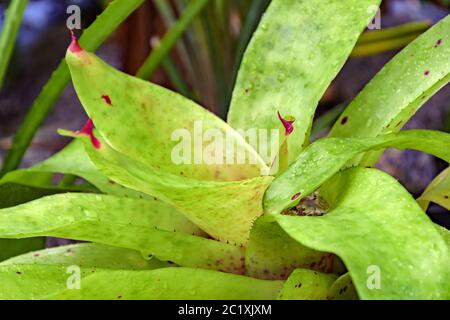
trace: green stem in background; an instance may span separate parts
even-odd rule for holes
[[[1,52],[0,61],[0,91],[3,85],[5,76],[8,69],[9,63],[14,47],[16,38],[22,19],[25,9],[28,3],[28,0],[12,0],[6,12],[5,20],[0,37],[0,54]]]
[[[170,5],[169,0],[155,0],[154,3],[165,24],[168,29],[173,27],[177,23],[177,18]],[[183,41],[179,41],[175,46],[178,53],[183,63],[186,67],[188,75],[190,80],[194,81],[194,82],[199,80],[196,77],[192,63],[191,58],[188,53],[185,45]],[[163,60],[162,64],[165,65],[166,64]],[[166,67],[166,72],[168,72],[167,69]]]
[[[417,21],[397,26],[374,31],[370,31],[363,33],[359,39],[357,44],[360,44],[395,38],[403,37],[404,36],[418,33],[422,33],[429,29],[432,25],[431,21],[425,20],[423,21]]]
[[[424,32],[431,27],[432,23],[430,21],[424,20],[425,21],[420,21],[408,23],[402,25],[375,31],[369,31],[362,34],[357,43],[351,55],[353,57],[365,57],[393,50],[401,49],[413,41]]]
[[[29,146],[36,132],[70,80],[70,76],[68,68],[64,59],[55,70],[37,98],[34,102],[24,120],[21,124],[15,136],[11,150],[7,154],[2,170],[0,172],[0,177],[18,167],[28,146]],[[101,15],[94,21],[90,27],[85,30],[80,40],[80,44],[89,51],[95,51],[116,28],[137,8],[145,1],[143,0],[117,0],[110,3]]]
[[[147,80],[158,67],[164,58],[169,52],[193,20],[202,10],[208,2],[208,0],[192,0],[186,8],[179,20],[166,34],[162,39],[159,47],[152,52],[138,71],[136,76]]]
[[[388,39],[372,42],[364,43],[356,45],[352,53],[351,52],[351,57],[364,57],[374,55],[393,50],[401,49],[416,39],[422,33],[415,33],[404,36],[398,38]]]
[[[184,80],[177,67],[173,60],[171,58],[169,53],[162,61],[162,65],[164,69],[168,75],[171,81],[174,85],[177,91],[184,96],[192,100],[193,96],[191,91],[189,87]],[[157,49],[160,44],[159,38],[153,37],[151,40],[151,45],[153,50]]]

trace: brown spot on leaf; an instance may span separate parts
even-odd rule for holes
[[[442,44],[442,39],[438,39],[434,47],[437,48]]]
[[[110,97],[108,96],[110,95],[102,95],[101,98],[110,106],[112,106],[112,101]]]
[[[341,125],[345,125],[348,121],[348,117],[346,115],[343,119],[342,117],[341,124]]]

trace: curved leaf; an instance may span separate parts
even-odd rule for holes
[[[339,174],[323,187],[322,191],[331,208],[329,212],[323,216],[317,217],[274,215],[281,227],[292,237],[304,245],[319,251],[333,252],[342,259],[350,273],[360,298],[365,299],[449,299],[450,275],[448,267],[450,260],[450,250],[436,228],[405,189],[393,178],[386,174],[374,169],[354,168]]]
[[[432,181],[424,192],[417,200],[421,207],[425,210],[428,208],[429,202],[433,202],[449,210],[450,210],[450,166],[440,174]]]
[[[32,252],[12,258],[1,263],[0,266],[4,266],[9,265],[14,266],[27,265],[56,266],[71,266],[73,265],[85,268],[102,269],[115,269],[138,270],[143,270],[167,267],[171,265],[153,258],[149,260],[145,260],[142,256],[140,252],[127,249],[109,246],[91,243],[83,243],[63,246]]]
[[[290,276],[285,283],[278,297],[281,300],[323,300],[327,299],[329,289],[338,277],[335,275],[326,274],[314,271],[301,269],[297,269]]]
[[[240,69],[229,112],[228,121],[234,128],[245,129],[255,128],[266,129],[281,129],[281,124],[277,117],[277,112],[295,117],[295,130],[289,140],[290,162],[294,160],[307,143],[315,109],[320,99],[349,56],[360,34],[367,25],[373,12],[370,8],[379,5],[380,1],[372,0],[324,1],[272,0],[264,16],[247,49]]]
[[[69,174],[81,177],[91,183],[101,191],[105,193],[117,196],[123,196],[137,198],[148,198],[149,196],[121,186],[115,183],[102,174],[94,165],[87,154],[81,140],[75,139],[62,150],[46,160],[26,170],[26,171],[36,173],[36,172],[57,173]]]
[[[0,299],[87,299],[91,300],[142,299],[150,299],[161,300],[165,299],[182,300],[193,299],[210,300],[232,300],[241,299],[248,300],[252,299],[261,300],[275,299],[283,285],[283,281],[271,281],[254,279],[242,276],[207,270],[183,268],[166,268],[151,270],[132,271],[128,270],[112,270],[98,269],[93,273],[91,268],[81,268],[81,278],[80,289],[68,289],[66,284],[71,274],[67,272],[67,267],[55,266],[25,265],[14,266],[0,266]]]
[[[329,291],[327,299],[332,300],[358,300],[358,296],[352,280],[350,274],[346,273],[340,277],[334,282]]]
[[[373,137],[383,133],[399,131],[406,123],[409,118],[433,95],[450,81],[450,26],[450,15],[442,20],[418,38],[402,51],[381,70],[347,108],[335,124],[329,136],[338,137]],[[363,165],[372,165],[380,155],[377,153],[363,160]]]
[[[43,198],[18,206],[0,210],[0,238],[24,238],[44,235],[65,238],[90,241],[120,247],[142,251],[145,256],[154,255],[161,260],[174,262],[183,266],[217,269],[238,273],[244,273],[242,248],[203,238],[195,235],[202,233],[197,227],[175,211],[168,211],[166,206],[159,207],[161,202],[113,197],[112,195],[70,194],[58,195]]]
[[[215,115],[180,95],[162,87],[125,74],[111,67],[94,55],[85,51],[73,52],[69,48],[66,57],[77,93],[85,109],[101,134],[114,149],[144,163],[175,175],[194,178],[199,180],[236,181],[259,176],[265,167],[256,153],[241,136]],[[238,149],[245,157],[243,164],[238,164]],[[232,155],[228,150],[235,150]]]
[[[430,153],[450,163],[450,148],[446,148],[450,143],[450,134],[437,131],[425,130],[411,130],[393,134],[385,135],[374,138],[361,139],[341,138],[326,138],[319,140],[308,147],[290,167],[285,172],[275,179],[265,194],[264,203],[265,212],[278,214],[285,209],[292,206],[319,187],[330,178],[356,156],[367,151],[392,147],[400,149],[413,149]]]
[[[285,233],[272,217],[268,216],[263,216],[256,221],[252,228],[249,241],[247,245],[245,254],[246,274],[252,277],[263,279],[285,279],[297,268],[311,269],[324,272],[331,272],[335,271],[333,267],[334,263],[334,258],[332,254],[316,251],[302,245]]]
[[[152,195],[172,205],[211,236],[222,241],[231,242],[243,246],[247,241],[253,221],[263,213],[262,204],[262,199],[265,191],[272,180],[272,177],[265,176],[242,181],[230,182],[201,181],[170,174],[132,159],[112,149],[103,139],[99,138],[102,147],[97,149],[92,146],[88,138],[81,137],[85,142],[86,151],[98,169],[112,180],[128,188]]]

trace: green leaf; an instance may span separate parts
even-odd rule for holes
[[[263,216],[257,220],[252,228],[249,241],[247,245],[245,259],[246,263],[246,274],[252,277],[263,279],[285,279],[297,268],[302,268],[313,269],[318,271],[329,272],[333,272],[334,255],[313,250],[300,244],[292,238],[269,216]]]
[[[25,152],[32,140],[36,132],[70,80],[70,75],[65,61],[62,61],[52,75],[34,102],[15,135],[12,148],[7,155],[4,161],[2,169],[0,172],[0,177],[18,167]],[[143,0],[116,0],[110,2],[102,14],[100,14],[90,27],[86,29],[80,39],[80,43],[88,50],[96,50],[113,31],[137,8],[145,1]]]
[[[26,170],[30,172],[60,173],[78,176],[88,181],[101,191],[107,194],[137,198],[150,198],[146,195],[126,188],[115,183],[102,174],[94,165],[87,154],[81,140],[75,139],[62,150],[46,160]]]
[[[114,269],[137,270],[146,270],[171,266],[168,263],[159,261],[154,258],[147,260],[143,258],[140,252],[133,250],[91,243],[76,244],[63,246],[32,252],[12,258],[1,263],[0,266],[40,265],[43,266],[70,266],[75,265],[80,267],[98,269]]]
[[[374,137],[383,133],[399,131],[413,114],[430,98],[450,81],[450,32],[450,15],[438,23],[403,50],[381,70],[347,108],[333,127],[330,136],[337,137]],[[378,158],[379,152],[367,157],[361,164],[365,165],[372,165]],[[360,158],[352,163],[359,163]]]
[[[131,250],[89,243],[57,247],[29,253],[0,263],[0,299],[43,299],[54,293],[65,290],[69,279],[79,267],[82,277],[86,277],[102,271],[121,269],[128,270],[150,270],[169,266],[155,259],[145,260],[139,252]]]
[[[116,151],[126,154],[131,158],[175,175],[194,178],[200,180],[236,181],[259,176],[265,167],[260,158],[241,136],[220,119],[200,106],[178,94],[159,86],[122,73],[108,65],[94,55],[84,51],[74,53],[68,50],[66,57],[77,93],[84,107],[100,133]],[[244,157],[243,164],[239,164],[237,150],[241,150]],[[233,154],[228,153],[229,145],[233,147]]]
[[[449,210],[450,210],[450,166],[440,174],[432,181],[424,192],[417,200],[418,202],[425,211],[427,209],[430,202],[433,202]]]
[[[316,250],[335,253],[341,258],[349,271],[360,298],[365,299],[449,299],[450,273],[448,267],[450,260],[450,251],[443,238],[433,224],[405,189],[392,177],[375,169],[355,168],[339,174],[322,188],[323,195],[331,207],[328,213],[319,217],[274,215],[281,227],[292,237],[304,245]]]
[[[272,177],[259,177],[242,181],[231,182],[201,181],[170,174],[161,170],[134,160],[112,149],[102,138],[98,138],[101,144],[99,150],[93,147],[88,137],[82,137],[88,154],[98,169],[112,180],[124,186],[156,197],[172,205],[211,236],[219,240],[243,245],[247,242],[252,222],[263,213],[262,204],[262,199],[265,191],[272,180]]]
[[[308,142],[310,129],[316,107],[320,99],[349,56],[360,34],[372,17],[370,7],[379,5],[380,1],[372,0],[324,1],[272,0],[272,1],[250,43],[245,54],[239,73],[231,104],[228,121],[234,128],[245,129],[255,128],[264,129],[281,129],[281,124],[277,117],[277,110],[283,115],[296,117],[295,128],[289,140],[290,161],[293,161]]]
[[[383,135],[375,138],[360,139],[354,138],[326,138],[319,140],[308,147],[290,167],[285,172],[275,179],[267,191],[264,198],[264,208],[266,213],[279,213],[285,209],[292,206],[318,188],[356,156],[367,151],[393,147],[400,149],[412,149],[430,153],[450,163],[450,149],[442,146],[450,146],[450,134],[437,131],[425,130],[410,130],[394,134]]]
[[[23,170],[17,170],[9,173],[0,180],[0,209],[10,207],[30,201],[44,196],[72,191],[89,191],[89,187],[77,186],[66,188],[56,187],[51,184],[52,174],[37,172],[30,172]],[[34,250],[44,248],[45,242],[45,238],[31,238],[29,239],[14,240],[8,239],[0,239],[0,262],[11,257]]]
[[[340,277],[334,282],[329,291],[327,299],[331,300],[358,300],[358,296],[352,280],[350,274],[346,273]]]
[[[176,211],[169,211],[167,206],[163,205],[158,201],[154,201],[122,198],[111,196],[87,194],[69,194],[46,197],[14,207],[0,210],[0,238],[25,238],[37,236],[51,236],[70,239],[83,240],[142,251],[145,256],[154,255],[160,260],[171,261],[183,266],[218,269],[230,272],[243,273],[243,248],[200,237],[203,233],[194,225]]]
[[[13,52],[17,34],[20,27],[21,21],[26,7],[28,3],[28,0],[11,0],[5,16],[5,20],[2,27],[2,31],[0,37],[0,51],[2,54],[0,60],[0,91],[3,85],[5,76],[8,69],[11,56]]]
[[[323,300],[327,299],[329,289],[337,278],[337,276],[335,275],[326,274],[314,271],[301,269],[297,269],[290,276],[285,283],[278,297],[281,300]]]
[[[18,266],[0,266],[0,299],[87,299],[91,300],[142,299],[149,299],[162,300],[166,299],[185,300],[189,299],[208,300],[235,300],[239,299],[248,300],[252,299],[261,300],[268,300],[275,299],[283,285],[283,281],[271,281],[261,280],[209,270],[182,268],[165,268],[153,270],[132,271],[128,270],[112,270],[98,269],[93,273],[91,268],[81,268],[81,278],[80,289],[67,289],[66,283],[71,274],[67,272],[67,268],[59,266],[22,265]]]

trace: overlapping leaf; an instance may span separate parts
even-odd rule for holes
[[[405,125],[407,121],[425,102],[450,81],[450,19],[449,15],[418,38],[402,51],[381,70],[347,108],[333,127],[330,136],[337,137],[374,137],[382,133],[397,132]],[[372,165],[377,159],[380,153],[373,153],[363,161],[363,165]],[[355,163],[357,163],[362,159],[358,159]]]
[[[88,299],[92,300],[103,299],[109,300],[132,299],[173,299],[188,300],[197,299],[201,300],[218,299],[268,300],[276,298],[283,285],[283,281],[271,281],[254,279],[242,276],[208,270],[184,268],[164,268],[152,270],[142,270],[138,271],[97,269],[89,268],[81,268],[81,281],[79,289],[71,289],[66,286],[71,274],[67,272],[67,268],[63,266],[19,265],[0,266],[0,299]]]
[[[242,248],[197,236],[203,234],[199,229],[176,211],[169,211],[166,206],[160,206],[160,201],[155,201],[121,198],[112,196],[85,194],[67,194],[46,197],[18,206],[0,210],[0,238],[25,238],[45,235],[80,240],[84,240],[142,251],[145,256],[154,255],[164,261],[172,261],[183,266],[215,269],[238,273],[244,273]]]
[[[338,267],[335,263],[335,257],[331,254],[313,250],[302,245],[292,238],[269,216],[265,216],[258,219],[251,230],[250,237],[246,250],[246,274],[253,277],[263,279],[285,279],[297,268],[302,268],[311,269],[324,272],[330,272],[339,271]]]
[[[326,274],[314,271],[302,269],[296,269],[290,276],[285,283],[278,297],[281,300],[323,300],[327,299],[330,287],[331,287],[337,278],[337,276],[332,274]]]
[[[182,96],[164,88],[125,74],[113,68],[92,54],[85,51],[73,52],[69,48],[66,58],[78,96],[87,112],[94,122],[101,134],[114,149],[146,164],[172,174],[194,178],[200,180],[233,181],[242,180],[260,175],[265,166],[260,158],[241,136],[216,116]],[[238,162],[238,151],[242,151],[243,158],[242,165]]]
[[[450,145],[450,134],[437,131],[423,130],[411,130],[393,134],[385,135],[374,138],[363,139],[351,138],[324,138],[310,145],[288,169],[273,182],[265,194],[264,203],[264,210],[269,213],[278,213],[293,205],[309,194],[314,191],[330,178],[356,156],[366,151],[394,147],[400,149],[412,149],[426,152],[434,155],[448,162],[450,161],[450,148],[443,148],[442,146]]]
[[[409,194],[395,179],[375,169],[354,168],[340,173],[322,188],[322,193],[331,206],[330,211],[323,216],[317,217],[274,215],[281,227],[292,237],[304,245],[316,250],[335,253],[342,259],[350,273],[352,279],[360,298],[365,299],[449,299],[450,275],[448,267],[450,260],[450,251],[443,237]]]
[[[308,142],[309,134],[316,106],[330,83],[337,74],[350,54],[360,34],[367,25],[380,1],[376,0],[350,0],[346,1],[334,0],[303,1],[293,0],[272,0],[272,1],[251,41],[243,59],[234,91],[228,121],[234,128],[245,129],[259,128],[268,130],[281,128],[277,115],[277,111],[296,118],[295,129],[289,141],[290,161],[293,161]],[[277,141],[272,141],[272,147],[276,147]]]

